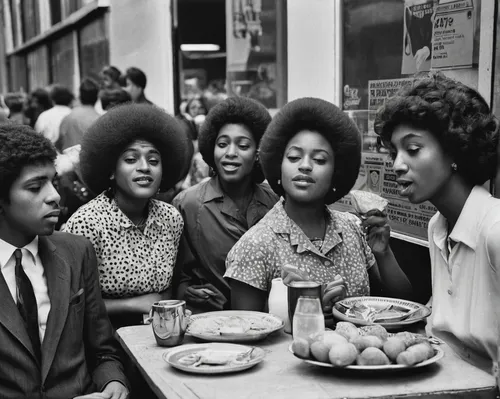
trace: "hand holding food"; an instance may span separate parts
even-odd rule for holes
[[[364,218],[368,212],[373,210],[377,210],[381,212],[385,212],[385,209],[389,201],[376,194],[365,191],[359,190],[352,190],[350,193],[351,197],[351,201],[354,209],[357,214],[362,218]]]

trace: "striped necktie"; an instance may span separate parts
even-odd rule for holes
[[[23,320],[33,347],[33,349],[38,360],[40,363],[41,357],[41,346],[39,332],[38,313],[37,304],[33,288],[31,283],[22,266],[22,253],[21,249],[16,249],[14,253],[15,261],[15,272],[17,288],[17,306]]]

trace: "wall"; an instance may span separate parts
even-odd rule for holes
[[[336,0],[292,0],[287,2],[287,23],[288,29],[287,34],[288,101],[307,96],[317,97],[336,103],[335,95],[336,91],[335,80],[336,61],[335,50],[336,41],[335,30],[335,22]]]
[[[173,66],[171,32],[171,0],[149,0],[145,1],[129,0],[110,0],[110,63],[124,72],[127,67],[134,66],[143,70],[148,78],[148,84],[146,88],[146,96],[157,105],[170,112],[174,112]]]

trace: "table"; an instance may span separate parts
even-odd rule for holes
[[[493,399],[497,396],[494,377],[468,364],[456,356],[447,345],[442,345],[445,355],[439,362],[428,367],[416,370],[381,374],[373,373],[362,373],[345,370],[337,370],[310,365],[294,357],[288,350],[291,340],[291,336],[280,331],[255,344],[267,351],[265,360],[253,368],[239,373],[223,375],[197,375],[185,373],[170,367],[161,357],[168,349],[157,345],[150,325],[123,327],[117,331],[118,339],[126,352],[137,366],[156,395],[162,399],[261,399],[272,399],[375,398],[437,398],[441,399],[456,398]],[[186,335],[184,344],[197,342]]]

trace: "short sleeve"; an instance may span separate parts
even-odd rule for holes
[[[272,233],[264,232],[260,229],[253,228],[246,232],[242,237],[233,247],[226,258],[226,271],[224,277],[233,279],[239,281],[266,292],[270,290],[270,281],[272,280],[276,266],[275,256],[272,249]]]

